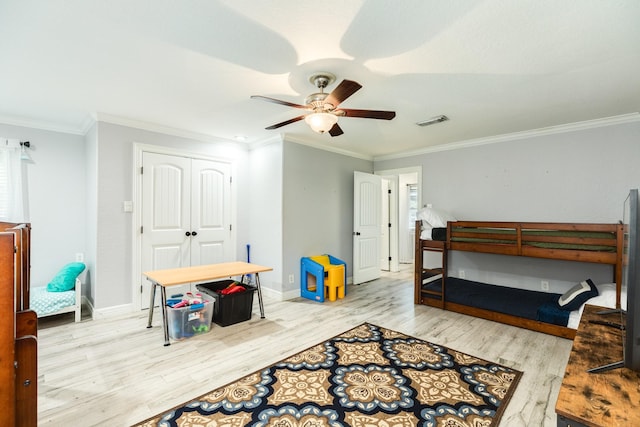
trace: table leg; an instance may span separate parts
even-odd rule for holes
[[[164,340],[164,346],[170,346],[168,327],[167,317],[166,290],[165,286],[161,286],[161,296],[162,312],[163,318]]]
[[[154,307],[156,288],[157,284],[153,282],[150,282],[151,284],[150,301],[149,306],[149,310],[148,323],[147,328],[151,328],[152,327],[152,323]]]
[[[263,301],[262,296],[260,281],[258,272],[255,274],[258,296],[259,304],[261,316],[261,318],[265,318],[264,311]]]

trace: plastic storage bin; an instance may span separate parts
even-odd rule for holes
[[[227,326],[245,321],[250,320],[252,315],[253,299],[254,292],[257,288],[249,285],[241,284],[247,288],[245,292],[223,295],[218,292],[233,283],[233,280],[224,280],[220,281],[205,283],[196,285],[197,289],[211,296],[215,301],[213,312],[213,322],[221,326]]]
[[[167,318],[170,338],[177,340],[183,339],[208,332],[210,330],[214,305],[212,301],[208,301],[201,304],[176,308],[167,307]]]

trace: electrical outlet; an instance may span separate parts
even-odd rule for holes
[[[84,254],[82,253],[77,253],[75,254],[76,262],[84,262]]]
[[[549,283],[550,282],[542,280],[544,281],[541,281],[541,289],[544,291],[549,291]]]
[[[294,274],[290,274],[289,277],[289,283],[292,284],[294,283],[295,279]]]
[[[459,270],[459,278],[464,279],[465,277],[465,270]]]

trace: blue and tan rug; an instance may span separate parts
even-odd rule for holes
[[[136,426],[257,426],[290,427],[358,426],[412,426],[483,427],[496,426],[521,376],[521,372],[391,330],[365,323],[335,337],[175,408],[144,421]]]

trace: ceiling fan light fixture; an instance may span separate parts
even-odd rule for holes
[[[344,132],[338,124],[338,117],[348,117],[387,120],[393,119],[397,114],[393,111],[351,109],[339,108],[340,104],[360,89],[362,85],[354,81],[345,79],[327,95],[323,90],[335,80],[335,75],[324,72],[312,75],[308,80],[319,88],[320,92],[309,95],[305,100],[305,105],[299,104],[259,95],[252,95],[251,99],[260,99],[282,105],[299,109],[306,110],[309,114],[303,114],[265,128],[269,130],[274,130],[293,123],[303,120],[317,133],[329,133],[332,137],[341,136]]]
[[[315,132],[322,133],[328,132],[338,121],[338,117],[333,114],[327,113],[313,113],[305,116],[305,121]]]

